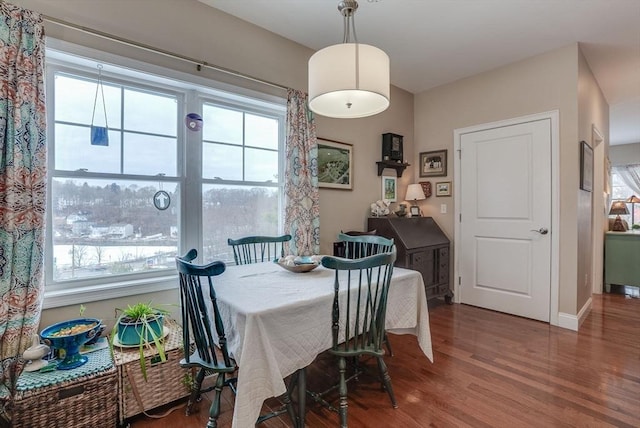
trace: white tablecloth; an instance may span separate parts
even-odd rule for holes
[[[334,290],[334,271],[319,267],[309,273],[291,273],[270,262],[237,266],[229,266],[223,274],[214,278],[214,285],[227,336],[230,351],[238,362],[238,392],[235,401],[233,423],[234,428],[254,427],[265,399],[285,393],[286,388],[283,378],[312,363],[317,355],[331,347],[331,315]],[[419,345],[429,360],[433,360],[427,305],[422,277],[418,272],[395,267],[388,298],[386,325],[388,332],[399,334],[411,333],[417,336]]]

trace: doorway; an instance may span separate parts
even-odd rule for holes
[[[457,218],[455,236],[456,301],[463,303],[551,323],[557,325],[557,281],[558,275],[557,258],[558,238],[553,226],[557,224],[557,168],[558,132],[557,111],[459,129],[454,132],[455,145],[458,155],[455,160],[456,214]]]

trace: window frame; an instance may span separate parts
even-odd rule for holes
[[[47,126],[48,150],[47,203],[45,246],[45,296],[43,308],[49,308],[173,289],[177,287],[177,275],[174,269],[166,269],[159,272],[145,272],[70,280],[54,281],[52,257],[53,247],[53,225],[51,184],[53,180],[62,178],[111,179],[124,182],[128,179],[176,183],[181,190],[181,198],[179,202],[178,222],[180,233],[178,241],[178,254],[189,248],[198,248],[201,253],[203,242],[202,184],[216,184],[253,185],[266,186],[264,182],[231,181],[202,178],[202,152],[203,140],[201,132],[189,132],[181,120],[188,111],[202,114],[202,106],[205,102],[236,109],[248,113],[278,118],[278,180],[274,185],[278,191],[279,231],[283,228],[284,191],[285,125],[286,99],[204,78],[143,62],[48,38],[47,43],[47,54],[54,53],[46,58],[45,83],[47,97],[53,93],[54,77],[58,72],[95,80],[96,74],[95,64],[105,64],[102,74],[103,82],[132,87],[136,90],[146,90],[177,96],[177,176],[150,176],[146,175],[67,171],[56,171],[54,167],[55,155],[54,126]],[[47,108],[47,123],[54,124],[55,108]],[[126,69],[124,74],[113,74],[106,65]],[[55,98],[47,98],[47,107],[55,105]],[[144,80],[138,76],[151,77]]]

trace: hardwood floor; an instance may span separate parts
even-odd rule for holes
[[[374,378],[362,376],[359,382],[349,384],[349,426],[355,427],[640,427],[640,299],[616,294],[593,295],[593,308],[578,333],[530,320],[464,305],[437,305],[430,308],[430,321],[435,362],[431,364],[418,349],[416,337],[389,335],[395,355],[386,359],[399,407],[393,410],[386,394]],[[206,398],[199,404],[198,413],[187,417],[182,408],[161,419],[137,418],[131,421],[133,428],[155,427],[205,427],[210,401]],[[335,372],[332,356],[322,354],[308,370],[309,389],[317,390],[330,384]],[[338,416],[308,399],[307,427],[338,427]],[[219,420],[219,427],[231,427],[233,397],[228,392],[223,398],[223,412]],[[262,423],[260,428],[292,427],[287,416]]]

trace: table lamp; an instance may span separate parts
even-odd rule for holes
[[[631,227],[633,228],[634,223],[635,224],[634,220],[635,204],[636,203],[640,203],[640,198],[634,195],[632,195],[624,202],[629,203],[631,203],[632,207],[631,212],[632,219],[631,220]]]
[[[422,200],[426,199],[425,195],[420,184],[409,184],[407,190],[405,200],[413,202],[410,208],[410,213],[412,217],[417,216],[417,217],[421,216],[420,209],[417,204],[417,200]]]
[[[615,215],[617,216],[613,225],[612,230],[615,231],[626,231],[625,227],[620,216],[621,215],[628,215],[629,213],[628,209],[624,200],[619,200],[613,202],[608,215]]]

